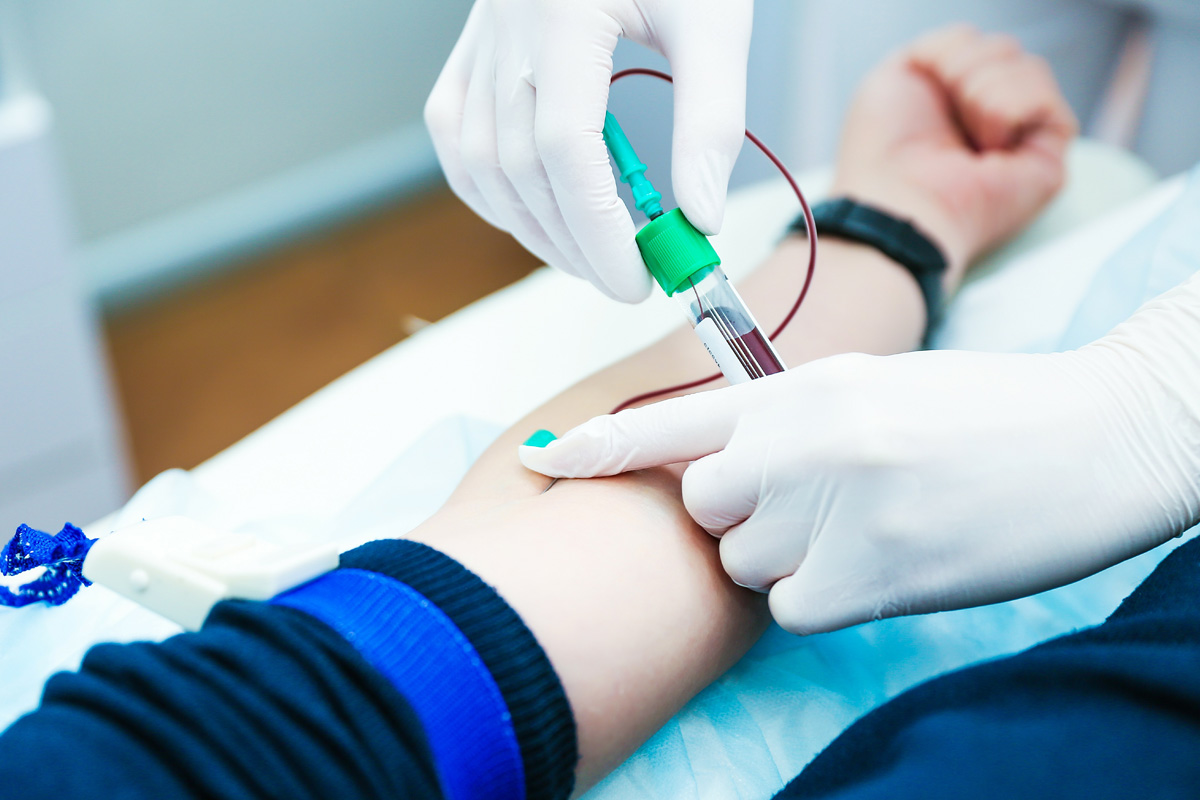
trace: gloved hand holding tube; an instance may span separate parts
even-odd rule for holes
[[[607,107],[613,50],[622,35],[666,55],[674,76],[675,106],[672,183],[677,201],[687,218],[705,235],[720,230],[729,176],[743,141],[747,65],[753,13],[753,0],[477,0],[464,30],[427,102],[425,117],[446,176],[454,192],[490,224],[507,231],[546,263],[591,282],[607,295],[626,302],[643,301],[652,286],[634,241],[634,223],[618,196],[601,133]]]
[[[782,627],[799,634],[827,631],[878,618],[966,607],[1011,599],[1075,581],[1163,543],[1200,520],[1200,286],[1200,275],[1148,304],[1106,337],[1077,351],[1046,355],[928,352],[882,357],[839,355],[744,385],[676,399],[591,420],[544,448],[520,448],[524,465],[552,477],[590,477],[691,460],[682,482],[685,506],[698,523],[720,539],[721,560],[735,582],[769,592],[771,611]]]

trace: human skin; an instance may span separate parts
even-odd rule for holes
[[[636,395],[712,372],[712,364],[689,330],[683,329],[566,391],[512,427],[478,460],[443,509],[409,535],[454,557],[497,589],[531,628],[563,682],[577,725],[580,754],[576,787],[581,791],[593,785],[671,717],[683,704],[738,660],[765,629],[769,617],[763,596],[734,585],[722,571],[717,544],[685,513],[680,492],[681,465],[586,481],[561,481],[546,493],[548,479],[519,465],[516,446],[539,427],[562,432]],[[833,191],[908,217],[943,247],[950,262],[945,288],[954,290],[971,260],[1026,225],[1061,185],[1063,152],[1075,126],[1050,75],[1009,41],[958,28],[934,34],[885,62],[864,83],[847,123]],[[833,240],[821,241],[821,260],[806,304],[776,344],[789,367],[842,352],[895,354],[918,346],[926,322],[919,286],[905,270],[869,247]],[[791,236],[738,289],[765,326],[783,317],[798,289],[808,243]],[[820,420],[797,420],[798,425],[820,426]]]
[[[562,431],[658,383],[669,385],[712,371],[712,364],[689,330],[681,331],[573,387],[514,426],[481,457],[442,510],[410,535],[459,560],[499,590],[536,634],[563,682],[576,719],[582,756],[577,783],[585,789],[613,768],[695,694],[732,665],[762,633],[769,619],[763,596],[735,586],[721,569],[716,540],[696,526],[683,508],[680,491],[682,465],[597,480],[560,482],[543,494],[550,480],[522,468],[514,454],[524,437],[540,427]],[[907,349],[919,340],[923,317],[922,296],[907,273],[864,247],[832,242],[822,252],[827,269],[815,278],[808,305],[777,344],[786,363],[794,364],[850,349],[883,354]],[[770,290],[773,278],[795,285],[808,245],[792,240],[784,243],[743,287],[747,303],[768,319],[781,317],[786,298]],[[871,324],[847,325],[842,320],[856,316]]]

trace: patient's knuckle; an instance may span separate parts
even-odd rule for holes
[[[1024,53],[1023,58],[1024,62],[1028,65],[1028,69],[1040,79],[1052,84],[1056,84],[1056,77],[1053,68],[1048,60],[1040,55],[1029,53]]]
[[[950,48],[972,43],[982,36],[977,27],[969,23],[961,22],[948,24],[925,35],[915,43],[914,49],[927,52],[931,55],[939,55]]]
[[[1018,54],[1022,52],[1022,45],[1019,39],[1010,34],[1000,33],[989,35],[986,40],[995,55],[1002,57],[1010,56]]]
[[[1005,99],[1005,85],[1009,76],[999,72],[986,72],[973,75],[963,82],[959,89],[956,101],[964,113],[984,113],[991,107],[996,106]]]

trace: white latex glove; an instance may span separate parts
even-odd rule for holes
[[[689,220],[708,235],[721,228],[729,176],[743,139],[747,63],[753,13],[753,0],[477,0],[465,27],[427,102],[424,116],[451,188],[488,223],[507,231],[545,262],[589,281],[611,297],[632,303],[647,297],[651,281],[634,241],[635,227],[617,192],[602,134],[612,71],[612,53],[620,37],[630,38],[667,56],[674,76],[675,107],[672,181],[677,201]]]
[[[1150,303],[1105,338],[1076,352],[1048,355],[924,352],[886,357],[836,356],[750,383],[592,419],[544,449],[520,448],[525,466],[553,477],[597,476],[697,459],[683,474],[683,501],[697,523],[719,537],[722,563],[736,583],[770,590],[770,609],[781,626],[798,633],[826,631],[882,617],[971,606],[1010,599],[1069,583],[1154,547],[1200,521],[1200,276]]]

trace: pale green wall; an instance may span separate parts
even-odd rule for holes
[[[35,85],[49,98],[56,114],[56,135],[66,167],[79,233],[84,244],[213,199],[292,168],[419,124],[423,102],[464,21],[470,0],[0,0],[14,3],[19,12],[21,45]]]

